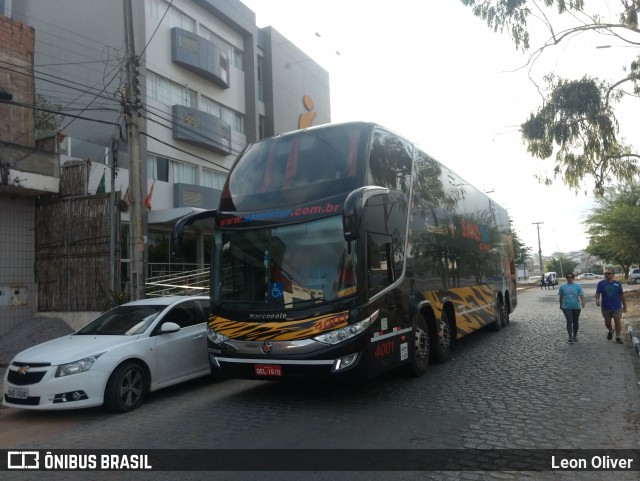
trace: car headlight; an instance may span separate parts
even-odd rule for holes
[[[59,365],[56,371],[55,377],[61,377],[76,374],[87,371],[91,368],[95,361],[104,353],[99,354],[95,355],[84,358],[80,360],[65,364]]]
[[[211,328],[207,328],[207,336],[210,341],[214,343],[218,344],[222,343],[228,339],[229,339],[229,337],[222,334],[215,330]]]
[[[313,339],[319,342],[331,345],[334,345],[354,337],[363,332],[375,321],[378,315],[379,311],[376,311],[374,314],[363,320],[345,327],[333,330],[324,334],[314,337]]]

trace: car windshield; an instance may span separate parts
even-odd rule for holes
[[[119,306],[103,314],[76,333],[78,335],[135,335],[144,332],[158,315],[167,306],[147,305],[142,305],[138,306]]]

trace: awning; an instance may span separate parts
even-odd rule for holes
[[[181,207],[179,208],[152,210],[148,215],[148,224],[162,224],[173,223],[184,216],[196,212],[201,212],[207,210],[205,209],[193,207]]]

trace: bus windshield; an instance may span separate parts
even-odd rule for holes
[[[346,126],[304,130],[264,140],[250,146],[238,159],[231,171],[221,198],[219,210],[228,212],[264,210],[294,204],[298,205],[352,191],[363,182],[356,177],[363,174],[363,153],[368,137],[367,125],[354,124]]]
[[[237,304],[255,309],[293,309],[327,301],[331,301],[355,294],[357,290],[355,271],[355,241],[350,250],[344,238],[341,215],[305,223],[268,228],[233,230],[216,229],[214,245],[214,260],[221,267],[217,272],[218,278],[213,279],[212,299],[214,303],[229,305]]]

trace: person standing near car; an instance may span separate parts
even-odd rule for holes
[[[567,283],[562,285],[559,289],[559,296],[560,308],[563,312],[566,319],[566,326],[568,334],[568,342],[573,343],[578,341],[577,335],[579,327],[579,319],[581,310],[585,305],[584,291],[581,285],[574,283],[575,275],[571,272],[567,272],[566,277]]]
[[[621,337],[621,321],[622,315],[627,309],[622,284],[615,280],[613,271],[609,270],[605,270],[605,279],[600,281],[597,286],[595,295],[596,305],[601,306],[601,310],[606,326],[608,330],[607,339],[611,341],[614,331],[612,327],[611,320],[613,319],[615,325],[616,343],[623,344]]]

